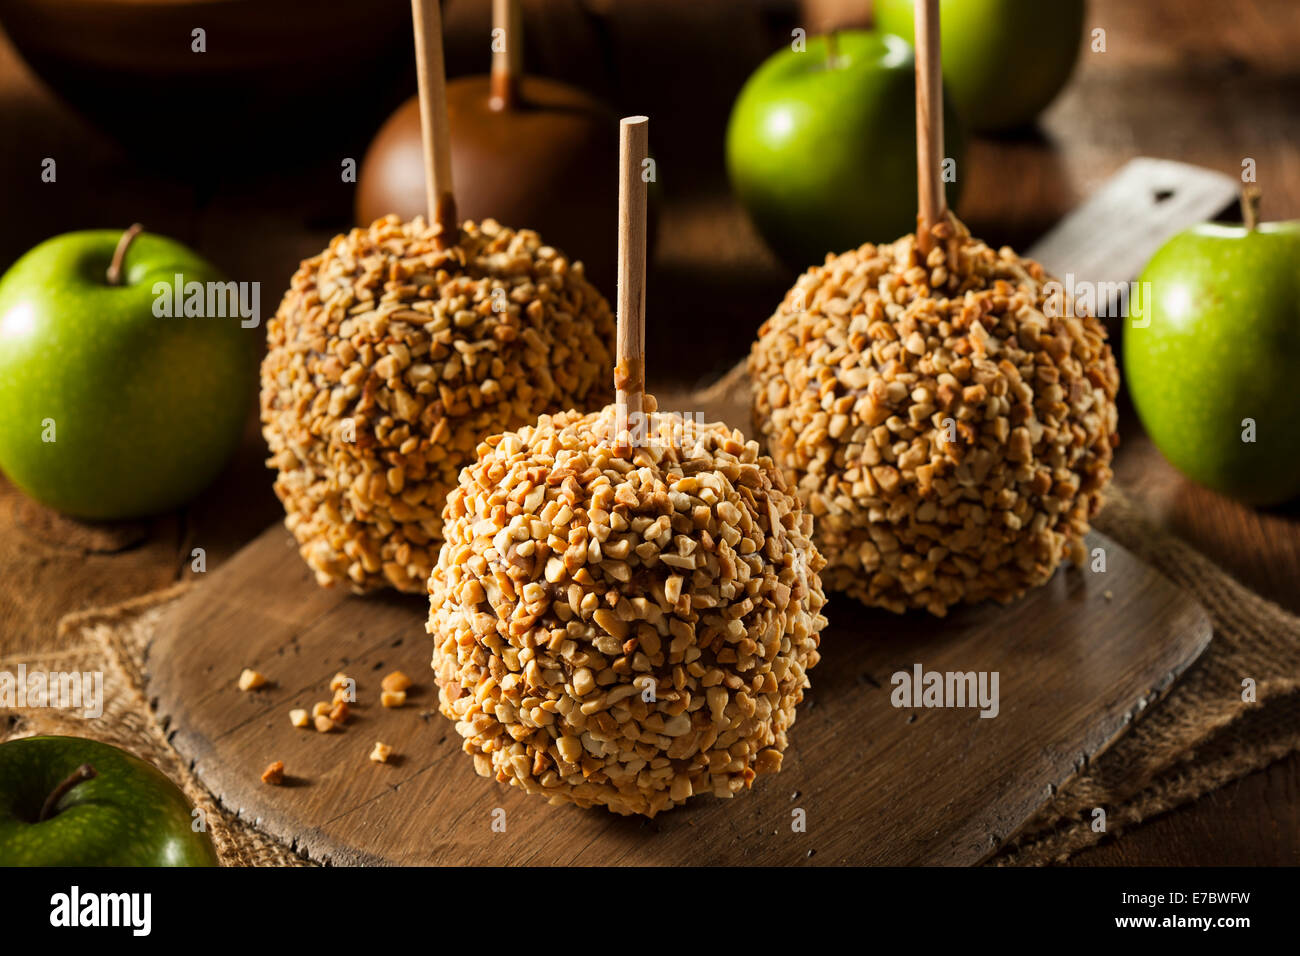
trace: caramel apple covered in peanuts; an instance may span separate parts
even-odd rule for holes
[[[303,556],[322,584],[346,582],[359,591],[385,586],[422,592],[440,543],[440,512],[447,493],[483,436],[532,421],[543,411],[598,406],[612,395],[607,380],[615,322],[607,303],[575,267],[532,232],[511,230],[492,222],[462,224],[457,244],[439,249],[435,233],[419,218],[407,224],[390,217],[335,239],[323,253],[303,263],[268,330],[270,349],[262,365],[262,420],[278,493]]]
[[[651,416],[663,445],[616,454],[614,405],[598,413],[545,416],[534,426],[487,440],[447,502],[444,546],[430,582],[434,662],[442,712],[454,721],[480,773],[559,800],[649,816],[703,792],[728,797],[750,784],[755,774],[778,770],[809,670],[817,662],[824,598],[818,574],[823,562],[810,540],[811,520],[758,445],[720,424],[697,426],[676,416]],[[677,448],[681,433],[694,433],[690,446]]]
[[[278,494],[303,557],[323,586],[345,582],[358,592],[384,587],[423,592],[441,541],[440,514],[446,494],[484,436],[533,421],[544,411],[598,408],[612,397],[607,372],[613,349],[614,321],[608,303],[586,279],[580,263],[573,263],[530,230],[507,228],[491,220],[457,223],[450,182],[437,3],[416,4],[422,104],[428,104],[429,217],[403,222],[393,215],[335,238],[322,253],[302,263],[268,328],[269,349],[261,370],[261,416]]]
[[[806,271],[761,329],[749,357],[754,422],[769,451],[815,518],[816,540],[828,563],[824,576],[828,588],[896,612],[920,607],[940,616],[956,603],[1012,599],[1049,579],[1063,559],[1080,560],[1091,517],[1100,509],[1117,437],[1118,371],[1101,322],[1076,310],[1038,264],[974,239],[944,207],[938,0],[918,0],[916,7],[918,231],[889,245],[865,244]]]
[[[598,412],[543,415],[535,425],[487,438],[451,493],[444,514],[444,544],[429,583],[433,662],[442,713],[453,720],[479,773],[561,802],[650,816],[700,794],[728,797],[751,785],[757,774],[779,771],[809,670],[817,663],[824,597],[818,572],[824,563],[811,541],[812,520],[759,445],[722,424],[699,425],[692,416],[660,412],[645,391],[641,334],[644,264],[644,196],[631,176],[648,150],[644,117],[623,122],[620,258],[618,401]]]
[[[1093,316],[1059,315],[1041,266],[1004,249],[998,252],[946,224],[935,230],[947,238],[923,260],[911,235],[886,246],[865,245],[806,272],[761,329],[749,359],[756,427],[814,517],[816,539],[828,562],[825,584],[864,602],[896,611],[918,606],[940,615],[955,603],[1011,599],[1046,581],[1064,558],[1079,559],[1091,517],[1100,509],[1116,440],[1118,372],[1102,326]]]

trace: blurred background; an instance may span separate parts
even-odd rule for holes
[[[409,3],[401,0],[352,3],[287,0],[0,0],[0,127],[4,181],[0,268],[45,237],[73,229],[142,223],[199,249],[236,279],[263,281],[265,296],[284,285],[298,261],[352,224],[355,186],[339,177],[343,159],[361,161],[372,138],[392,111],[414,92]],[[1294,146],[1300,121],[1294,53],[1300,12],[1291,0],[1215,2],[1092,0],[1084,27],[1107,30],[1106,53],[1083,51],[1068,85],[1033,127],[969,138],[958,213],[977,236],[1023,249],[1129,159],[1140,154],[1175,158],[1238,175],[1243,155],[1256,158],[1264,191],[1264,219],[1295,215],[1300,178]],[[652,115],[663,214],[650,297],[673,305],[665,313],[651,306],[656,329],[686,321],[703,346],[679,355],[669,335],[650,335],[651,357],[675,355],[682,378],[706,377],[726,369],[796,274],[769,255],[727,190],[723,146],[727,116],[745,79],[769,54],[789,44],[792,29],[869,25],[871,0],[524,0],[527,71],[572,83],[620,112]],[[491,4],[484,0],[445,0],[446,66],[451,77],[487,72]],[[46,156],[58,160],[58,184],[42,184],[38,174]],[[195,24],[206,29],[207,53],[193,55],[188,37]]]
[[[262,282],[263,315],[270,315],[297,264],[353,224],[357,186],[339,176],[344,160],[360,161],[386,118],[415,91],[409,0],[0,0],[0,271],[44,238],[72,230],[142,224],[198,249],[236,280]],[[648,294],[650,380],[694,385],[721,374],[746,353],[754,333],[798,274],[770,253],[729,191],[723,154],[727,117],[745,80],[769,54],[790,44],[791,29],[866,26],[873,18],[869,0],[524,0],[527,72],[579,86],[621,114],[648,113],[659,173],[659,220]],[[1032,126],[968,137],[958,215],[986,242],[1024,249],[1130,159],[1145,155],[1192,162],[1238,178],[1244,157],[1256,160],[1265,219],[1300,218],[1300,2],[1284,0],[1090,0],[1084,26],[1106,30],[1106,52],[1083,49],[1069,84]],[[34,644],[64,612],[157,588],[186,573],[187,542],[202,536],[214,564],[281,515],[262,464],[264,448],[251,419],[245,448],[222,481],[183,514],[118,528],[82,527],[36,508],[0,480],[0,515],[9,545],[0,550],[0,611],[7,645]],[[1160,458],[1128,412],[1118,476],[1158,519],[1266,596],[1299,610],[1300,542],[1295,507],[1259,511],[1236,504],[1186,481]],[[1270,834],[1296,831],[1300,804],[1300,759],[1291,758],[1078,858],[1079,863],[1295,862]],[[486,0],[447,0],[443,6],[449,76],[487,72],[490,5]],[[189,36],[196,25],[205,28],[207,53],[192,55]],[[45,158],[57,160],[57,182],[40,180]]]

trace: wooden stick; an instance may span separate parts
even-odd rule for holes
[[[493,0],[493,29],[494,39],[492,65],[490,76],[490,106],[494,111],[513,109],[518,104],[520,83],[523,73],[523,32],[521,6],[519,0]],[[500,50],[495,42],[497,29],[503,31],[504,45]]]
[[[648,156],[648,116],[632,116],[621,120],[618,225],[617,340],[617,354],[615,371],[616,405],[616,434],[621,438],[628,429],[628,413],[638,413],[633,428],[644,428],[645,365],[644,357],[647,201],[648,186],[642,172],[643,162]]]
[[[438,242],[445,247],[455,243],[459,232],[452,178],[449,127],[446,102],[446,82],[439,0],[412,0],[421,123],[425,170],[427,211],[429,222],[442,230]]]
[[[932,245],[931,228],[946,216],[945,198],[942,180],[943,142],[942,80],[940,56],[941,47],[940,34],[939,0],[915,0],[915,57],[918,200],[917,246],[923,256],[928,253]]]

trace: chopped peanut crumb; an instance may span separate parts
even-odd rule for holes
[[[382,690],[393,692],[404,692],[412,685],[412,681],[401,671],[394,671],[385,676],[381,683]]]
[[[338,672],[331,680],[329,684],[329,689],[336,692],[347,687],[350,678],[342,672]]]
[[[783,760],[783,752],[774,748],[766,748],[758,753],[753,770],[756,774],[775,773],[780,770]]]
[[[271,785],[282,785],[284,778],[284,765],[283,761],[275,761],[268,766],[261,775],[262,782]]]
[[[311,715],[314,718],[324,715],[328,715],[331,709],[332,705],[323,701],[318,701],[312,706]]]
[[[406,701],[406,692],[401,690],[395,691],[386,691],[381,692],[381,704],[387,708],[395,708],[403,706]]]
[[[304,709],[294,709],[289,712],[289,717],[293,726],[301,728],[309,726],[309,713]]]
[[[242,672],[239,678],[238,684],[240,691],[246,691],[258,688],[264,686],[267,682],[266,677],[256,670],[245,668]]]
[[[328,715],[330,719],[336,723],[341,724],[346,723],[349,716],[349,711],[348,704],[344,701],[338,701],[330,711]]]
[[[332,731],[335,727],[335,723],[328,715],[322,714],[314,717],[314,724],[315,728],[318,732],[325,733]]]
[[[370,755],[369,759],[376,762],[386,763],[392,752],[392,747],[382,742],[376,742],[375,746]]]

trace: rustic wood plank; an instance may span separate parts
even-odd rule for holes
[[[1100,534],[1088,543],[1106,550],[1108,571],[1068,570],[1012,606],[965,608],[946,620],[869,611],[845,599],[834,600],[811,693],[801,708],[783,771],[730,802],[704,797],[651,821],[621,819],[601,810],[559,808],[475,776],[450,723],[436,713],[422,600],[394,595],[362,598],[320,589],[298,560],[287,531],[274,526],[179,602],[158,633],[149,656],[151,695],[172,729],[173,742],[222,801],[315,859],[340,863],[641,864],[912,863],[966,864],[981,861],[1023,824],[1049,793],[1100,752],[1199,654],[1211,638],[1209,624],[1196,602]],[[937,672],[983,670],[1000,673],[1000,714],[985,720],[969,709],[898,709],[891,705],[891,675],[917,664]],[[358,679],[359,707],[343,731],[324,735],[292,727],[286,713],[327,697],[327,681],[339,669]],[[390,669],[402,669],[419,682],[406,709],[386,710],[377,704],[379,678]],[[276,683],[263,691],[240,694],[234,684],[244,666],[256,667]],[[272,760],[284,760],[291,786],[276,789],[259,783],[260,770]],[[387,767],[365,759],[376,739],[391,744],[402,759]],[[808,833],[791,832],[791,811],[806,810]],[[506,812],[506,833],[490,829],[497,807]]]
[[[833,603],[824,652],[782,773],[734,806],[704,799],[650,823],[621,820],[601,811],[554,810],[540,800],[476,781],[449,725],[434,713],[423,721],[377,708],[372,679],[369,704],[343,733],[324,736],[291,727],[286,712],[324,698],[328,678],[339,668],[372,677],[395,660],[411,675],[428,674],[423,602],[399,597],[361,599],[319,589],[296,555],[287,531],[273,527],[176,606],[151,649],[152,693],[175,729],[173,741],[219,798],[317,859],[355,863],[792,863],[820,850],[824,861],[863,863],[976,863],[989,855],[1088,760],[1103,750],[1209,644],[1210,624],[1196,602],[1112,542],[1094,534],[1091,545],[1107,550],[1108,572],[1068,569],[1009,608],[965,608],[947,620],[870,612],[843,598]],[[1131,164],[1037,248],[1061,263],[1084,262],[1082,278],[1124,274],[1132,257],[1149,255],[1163,235],[1200,218],[1221,177],[1177,165],[1141,160]],[[996,720],[983,720],[968,710],[925,710],[902,714],[889,701],[890,676],[917,663],[937,672],[997,671],[1006,705]],[[705,393],[662,394],[661,407],[702,412],[708,419],[748,424],[748,387],[739,369]],[[254,666],[276,679],[276,687],[240,698],[230,688],[243,666]],[[259,784],[258,770],[276,759],[301,786],[279,791]],[[374,766],[364,759],[375,739],[393,745],[411,761],[396,767]],[[507,832],[528,834],[527,840],[496,839],[489,825],[495,808],[506,810]],[[788,819],[796,807],[821,821],[814,832],[792,834]],[[1134,215],[1134,196],[1167,192],[1154,215]]]

